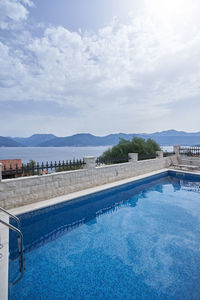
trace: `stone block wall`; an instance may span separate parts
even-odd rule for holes
[[[105,184],[139,175],[169,167],[172,162],[172,157],[163,158],[162,155],[155,159],[138,161],[132,156],[130,162],[106,166],[96,167],[94,163],[95,158],[93,158],[93,163],[91,156],[88,160],[88,169],[87,166],[87,158],[85,169],[73,171],[62,172],[39,176],[34,176],[11,179],[0,180],[0,206],[4,208],[8,209],[45,200],[70,193],[99,185]]]
[[[174,146],[174,150],[175,154],[174,158],[175,158],[174,164],[176,164],[189,165],[196,166],[200,167],[200,157],[191,156],[183,155],[185,154],[180,154],[180,146],[176,145],[178,146]]]
[[[191,165],[200,167],[200,158],[198,157],[193,157],[182,155],[180,155],[178,160],[180,164],[185,165]]]

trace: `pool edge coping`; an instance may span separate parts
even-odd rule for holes
[[[132,177],[125,179],[120,180],[110,183],[108,183],[89,188],[75,192],[56,197],[49,199],[26,205],[10,209],[8,211],[16,215],[22,214],[41,209],[54,205],[69,201],[85,196],[89,195],[106,190],[119,186],[129,183],[137,181],[143,179],[166,172],[171,171],[182,173],[185,173],[193,175],[200,175],[200,173],[196,173],[189,171],[177,170],[173,168],[164,168],[159,170]]]
[[[84,196],[91,195],[91,194],[99,192],[125,184],[149,177],[155,175],[166,172],[171,169],[165,168],[157,171],[155,171],[132,177],[120,180],[114,182],[96,186],[82,190],[75,192],[56,197],[51,198],[47,200],[45,200],[14,208],[7,210],[13,214],[17,215],[44,208],[50,206],[58,204],[76,199]]]

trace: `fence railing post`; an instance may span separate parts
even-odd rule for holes
[[[173,147],[173,151],[177,157],[178,156],[180,155],[180,146],[178,145],[174,145]]]
[[[83,158],[84,162],[84,164],[83,168],[86,169],[94,169],[96,166],[96,157],[90,156],[85,157]]]
[[[137,162],[138,160],[138,153],[128,153],[128,161],[131,162]]]
[[[163,158],[164,156],[163,151],[156,151],[156,154],[158,158]]]
[[[0,183],[2,180],[2,163],[0,163]]]

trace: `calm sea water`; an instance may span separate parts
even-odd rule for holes
[[[94,156],[98,157],[106,150],[112,146],[100,146],[98,147],[0,147],[0,159],[12,159],[17,158],[22,159],[22,162],[25,163],[29,162],[31,160],[41,163],[41,162],[52,161],[59,161],[77,159],[81,159],[85,156]],[[173,146],[162,146],[163,151],[173,151]]]
[[[4,147],[0,148],[0,159],[10,159],[17,158],[22,159],[23,163],[27,163],[31,160],[37,161],[35,162],[57,161],[77,159],[81,159],[85,156],[96,156],[96,157],[100,156],[103,152],[109,148],[109,146],[101,146],[97,147]]]
[[[173,146],[160,146],[163,151],[166,152],[173,152]]]

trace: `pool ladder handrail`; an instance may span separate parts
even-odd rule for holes
[[[11,218],[15,219],[18,225],[18,229],[21,230],[21,227],[19,218],[12,214],[6,210],[4,208],[0,207],[0,211],[2,211],[6,214],[10,216]]]
[[[16,284],[22,277],[24,273],[25,269],[25,263],[24,248],[23,239],[23,235],[21,231],[20,221],[19,218],[14,215],[10,213],[6,210],[0,207],[0,211],[2,211],[8,215],[12,218],[16,220],[18,225],[18,228],[0,219],[0,222],[4,225],[18,234],[17,240],[18,244],[19,262],[19,266],[20,276],[13,282],[10,284],[12,285]]]

